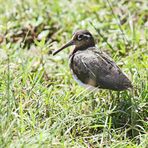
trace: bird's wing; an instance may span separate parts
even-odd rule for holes
[[[129,87],[130,87],[131,83],[125,75],[124,75],[120,69],[110,57],[105,55],[103,52],[91,51],[89,50],[84,52],[84,51],[74,55],[73,60],[73,61],[71,64],[73,71],[74,74],[76,74],[77,78],[81,80],[83,83],[91,85],[97,87],[108,89],[119,90],[123,90]],[[87,52],[89,53],[86,53]]]

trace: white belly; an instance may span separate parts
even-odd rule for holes
[[[73,77],[77,83],[87,89],[87,90],[94,91],[98,90],[98,87],[95,87],[91,85],[83,83],[82,81],[78,79],[78,77],[74,74],[72,70],[71,70]]]

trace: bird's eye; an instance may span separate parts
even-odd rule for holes
[[[81,34],[80,36],[79,34],[77,38],[79,41],[82,40],[84,36]]]

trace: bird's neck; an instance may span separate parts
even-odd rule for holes
[[[72,56],[79,51],[83,51],[88,49],[92,47],[94,47],[96,46],[94,45],[86,47],[84,47],[80,46],[82,47],[75,47],[72,52],[71,51],[70,58]],[[92,48],[92,49],[93,49],[94,48]]]
[[[91,47],[95,47],[95,42],[93,38],[90,42],[86,42],[83,44],[82,44],[75,46],[74,50],[73,51],[74,53],[78,51],[81,51],[86,50]]]

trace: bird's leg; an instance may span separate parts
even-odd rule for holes
[[[109,101],[110,99],[113,100],[114,100],[114,98],[113,94],[111,90],[109,90],[109,97],[110,95],[109,99],[110,97]]]
[[[91,98],[92,98],[91,102],[92,110],[94,110],[97,105],[97,103],[95,95],[95,91],[94,90],[91,94]]]
[[[120,95],[120,91],[118,91],[117,94],[117,98],[119,101]]]
[[[92,110],[94,110],[96,105],[96,101],[94,95],[94,93],[92,93],[91,96],[92,100],[91,101],[91,106]]]
[[[121,100],[120,99],[120,96],[121,92],[119,90],[116,94],[116,99],[115,100],[118,104]]]

